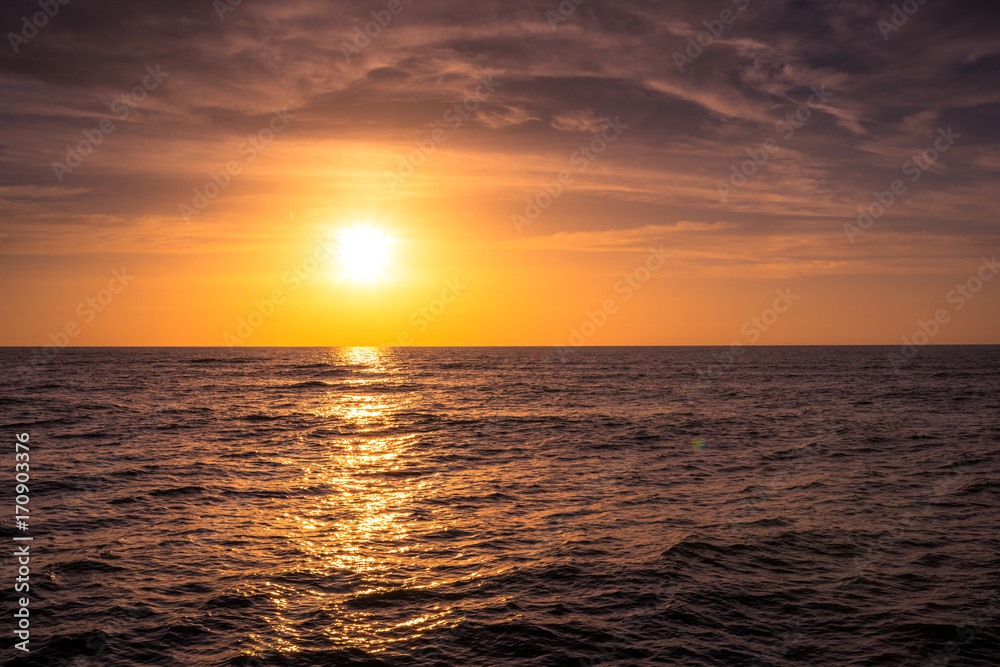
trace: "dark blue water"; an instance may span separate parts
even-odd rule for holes
[[[719,361],[720,348],[589,348],[559,358],[546,348],[369,349],[69,349],[42,363],[27,349],[0,349],[0,416],[7,450],[8,508],[13,508],[14,433],[30,433],[30,518],[27,532],[3,520],[5,609],[15,609],[13,536],[31,536],[31,653],[14,651],[13,617],[4,622],[6,664],[31,665],[905,665],[1000,665],[1000,347],[927,347],[901,373],[893,373],[886,348],[753,348],[737,359]]]

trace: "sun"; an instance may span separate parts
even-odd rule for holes
[[[360,225],[341,229],[338,235],[339,239],[338,256],[341,278],[353,283],[372,284],[385,278],[391,257],[391,251],[394,240],[381,230],[367,225]]]

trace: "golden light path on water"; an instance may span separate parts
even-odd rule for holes
[[[68,365],[47,378],[0,388],[14,422],[32,433],[32,517],[40,517],[39,583],[47,606],[35,663],[47,665],[332,665],[727,664],[923,664],[970,619],[994,610],[997,512],[986,512],[1000,470],[996,417],[998,348],[928,348],[911,378],[885,389],[878,349],[764,347],[739,368],[728,369],[694,407],[684,388],[718,361],[715,349],[593,348],[577,350],[567,364],[541,364],[542,351],[530,348],[244,349],[231,352],[181,349],[65,350]],[[996,665],[996,642],[985,634],[962,645],[963,665]],[[802,624],[801,653],[775,654],[771,646],[789,646],[788,620]],[[28,352],[0,349],[0,372],[26,361]],[[882,538],[913,523],[888,546]],[[124,388],[136,396],[119,404]]]
[[[408,476],[403,466],[413,467],[418,435],[413,433],[387,434],[400,423],[393,415],[418,409],[415,393],[385,390],[399,380],[387,353],[377,348],[345,348],[330,350],[326,362],[335,368],[349,367],[357,372],[339,382],[345,389],[330,393],[323,404],[310,404],[309,411],[317,417],[345,427],[342,435],[333,435],[334,428],[324,428],[330,452],[329,457],[314,468],[305,468],[300,487],[327,486],[331,493],[301,497],[298,506],[283,517],[292,525],[288,539],[303,562],[281,564],[282,572],[308,572],[311,578],[326,578],[331,584],[303,599],[302,587],[279,586],[274,602],[283,613],[269,621],[277,637],[261,642],[285,654],[301,650],[293,641],[302,622],[295,607],[323,608],[326,625],[321,631],[332,647],[360,648],[373,653],[386,651],[392,644],[416,638],[432,629],[460,621],[445,609],[432,604],[410,619],[390,619],[380,613],[377,601],[368,608],[350,602],[390,591],[427,589],[444,584],[430,573],[437,559],[423,557],[419,539],[411,539],[413,499],[433,493],[436,475]],[[420,519],[420,533],[444,531],[448,526],[428,521],[426,515]],[[329,593],[343,583],[344,594]],[[357,587],[359,578],[372,585]],[[287,599],[286,594],[298,596],[298,600]]]

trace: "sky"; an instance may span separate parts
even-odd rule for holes
[[[995,1],[866,2],[782,0],[493,2],[409,1],[129,0],[17,0],[0,7],[0,115],[0,346],[153,345],[576,345],[1000,344],[999,189],[1000,7]],[[375,246],[344,246],[344,230],[368,230]],[[362,280],[349,272],[360,261]]]

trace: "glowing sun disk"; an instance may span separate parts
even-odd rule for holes
[[[371,283],[384,276],[390,260],[390,252],[393,240],[381,230],[366,226],[358,226],[341,230],[339,234],[339,261],[341,268],[341,277],[356,283]]]

